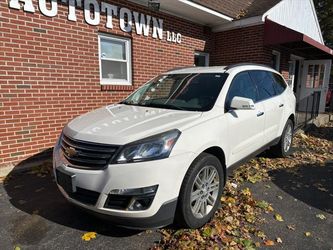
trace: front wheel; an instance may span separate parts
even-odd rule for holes
[[[293,138],[293,131],[294,127],[293,122],[289,119],[286,124],[285,126],[279,142],[277,145],[271,148],[271,153],[278,157],[286,157],[290,154]]]
[[[177,207],[176,222],[182,226],[189,228],[199,228],[209,221],[218,207],[222,193],[224,184],[224,176],[222,164],[217,157],[203,152],[191,165],[184,178],[180,193]]]

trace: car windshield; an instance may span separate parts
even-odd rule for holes
[[[121,103],[123,104],[150,107],[162,108],[179,110],[198,111],[208,111],[213,107],[218,96],[223,86],[228,75],[227,73],[192,73],[190,74],[173,74],[161,75],[150,81],[131,95]]]

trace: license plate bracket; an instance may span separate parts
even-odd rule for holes
[[[76,192],[75,177],[76,175],[67,171],[61,167],[60,167],[56,169],[56,180],[58,184],[62,187],[67,194],[71,194]]]

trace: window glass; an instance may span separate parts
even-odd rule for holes
[[[126,42],[122,41],[113,40],[109,39],[101,38],[101,58],[104,59],[111,59],[126,60]]]
[[[105,79],[121,79],[128,80],[127,77],[127,64],[126,62],[110,61],[106,60],[102,60],[101,64],[102,66],[102,78]]]
[[[100,68],[101,84],[120,84],[131,85],[131,48],[130,46],[131,42],[129,39],[110,36],[104,36],[102,35],[99,37],[100,41],[100,56],[99,54],[100,62]]]
[[[268,72],[260,70],[255,70],[253,71],[249,71],[251,77],[255,83],[257,87],[259,96],[258,99],[258,101],[264,100],[274,96],[276,95],[274,87],[274,83],[275,84],[273,79]]]
[[[195,61],[194,65],[197,66],[209,66],[209,54],[207,53],[199,52],[195,52]]]
[[[191,73],[189,74],[174,74],[162,75],[152,80],[135,92],[125,100],[122,102],[123,104],[140,106],[161,108],[181,110],[198,111],[208,111],[213,107],[218,96],[229,74],[223,73],[201,73],[197,74]]]
[[[229,108],[231,104],[232,99],[236,96],[252,99],[255,103],[257,100],[257,94],[255,86],[248,73],[249,72],[242,72],[235,76],[235,77],[232,82],[227,95],[226,102],[226,107]]]
[[[277,95],[281,94],[286,88],[286,84],[282,77],[279,75],[275,73],[271,73],[271,75],[274,80],[274,87]]]

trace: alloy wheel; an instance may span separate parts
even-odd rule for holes
[[[199,172],[196,176],[191,190],[190,204],[193,215],[197,218],[202,218],[209,214],[212,209],[217,201],[220,185],[219,178],[219,174],[215,166],[204,166]]]
[[[293,135],[292,131],[292,127],[289,123],[288,126],[287,126],[284,138],[284,142],[283,147],[285,152],[288,152],[291,146],[292,140],[292,135]]]

